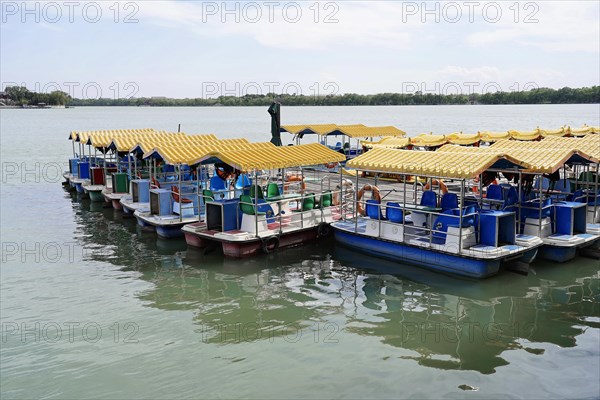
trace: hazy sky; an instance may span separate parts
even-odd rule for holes
[[[128,97],[132,96],[209,97],[286,91],[307,94],[435,91],[447,93],[502,90],[508,91],[534,87],[580,87],[600,84],[600,1],[480,2],[476,1],[438,2],[346,1],[324,2],[306,1],[296,2],[274,1],[238,2],[144,1],[117,2],[110,0],[93,2],[66,1],[42,2],[1,1],[0,78],[3,88],[8,84],[23,83],[31,90],[50,91],[57,87],[77,97]]]

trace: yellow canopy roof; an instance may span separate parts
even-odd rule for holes
[[[503,132],[499,132],[481,131],[483,132],[478,132],[480,136],[481,140],[481,141],[491,143],[495,142],[499,140],[508,139],[510,138],[510,135],[508,131]]]
[[[591,126],[590,128],[591,132],[589,133],[600,134],[600,126]]]
[[[362,124],[339,125],[335,124],[314,124],[310,125],[285,125],[281,127],[282,131],[291,133],[295,135],[302,133],[305,134],[332,135],[346,135],[352,138],[380,137],[385,136],[403,136],[407,134],[403,131],[393,126],[383,126],[369,127]]]
[[[566,131],[572,136],[584,136],[590,133],[592,133],[592,129],[588,126],[584,126],[580,128],[571,128],[570,126],[566,126]]]
[[[374,148],[388,148],[399,149],[407,147],[410,143],[410,138],[398,137],[385,137],[380,140],[376,142],[368,141],[361,141],[361,145],[369,149]]]
[[[595,158],[600,158],[600,135],[589,134],[582,137],[570,137],[572,138],[565,137],[563,138],[549,137],[539,142],[531,143],[530,147],[539,151],[543,151],[547,148],[562,149],[568,149],[580,151]],[[508,144],[502,144],[502,146],[508,146]]]
[[[69,140],[74,140],[79,141],[83,143],[87,142],[91,134],[99,134],[110,135],[113,137],[121,135],[127,135],[137,133],[147,133],[156,132],[151,128],[143,128],[141,129],[130,129],[108,130],[82,131],[72,131],[69,136]]]
[[[276,146],[269,142],[264,142],[252,143],[245,141],[236,142],[232,141],[223,143],[223,141],[211,141],[213,142],[197,143],[171,144],[162,144],[144,153],[143,158],[147,158],[153,156],[162,158],[167,164],[182,164],[193,165],[199,163],[197,160],[201,159],[206,156],[211,156],[223,150],[253,150],[265,148],[274,148]]]
[[[544,138],[549,137],[560,137],[568,135],[570,133],[563,127],[561,127],[561,128],[553,130],[545,130],[541,129],[540,132],[541,134]]]
[[[345,160],[345,156],[320,144],[314,143],[304,145],[286,146],[278,147],[274,146],[256,149],[236,150],[222,150],[213,154],[207,155],[195,161],[201,162],[209,158],[214,157],[227,164],[241,171],[247,172],[257,170],[267,170],[324,164],[329,163],[341,162]]]
[[[465,134],[461,132],[459,133],[452,133],[447,136],[448,142],[453,144],[462,145],[471,145],[475,144],[479,142],[481,138],[479,133],[471,134]]]
[[[141,134],[123,135],[114,137],[109,144],[111,148],[120,152],[131,152],[141,141],[147,145],[157,145],[161,143],[172,143],[176,142],[187,143],[189,136],[182,132],[177,133],[160,131],[152,134]]]
[[[427,176],[463,179],[473,178],[500,162],[504,165],[519,166],[529,166],[519,160],[490,152],[429,152],[375,148],[347,162],[347,166],[355,169],[377,172],[386,172],[410,175],[422,175]]]
[[[304,133],[306,134],[310,133],[315,134],[322,135],[336,128],[337,124],[313,124],[311,125],[285,125],[281,126],[281,130],[295,135],[300,133]]]
[[[448,142],[448,138],[444,135],[422,134],[411,138],[411,142],[414,146],[423,147],[437,147],[442,145]]]
[[[326,133],[326,135],[345,135],[351,138],[383,137],[387,137],[391,136],[398,137],[406,136],[405,132],[393,126],[386,126],[370,127],[361,124],[357,125],[337,125],[336,128]]]
[[[471,148],[462,148],[457,146],[447,145],[442,147],[436,152],[447,153],[475,154],[486,153],[507,156],[517,159],[529,165],[526,169],[529,172],[552,173],[561,168],[567,161],[572,160],[590,162],[597,162],[597,158],[583,151],[570,146],[564,146],[560,145],[552,146],[547,144],[543,144],[546,140],[539,142],[519,142],[504,140],[496,143],[489,147]]]
[[[528,141],[537,140],[541,135],[540,129],[536,129],[533,131],[523,131],[509,130],[508,132],[513,139],[517,140]]]

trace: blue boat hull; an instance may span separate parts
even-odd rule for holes
[[[78,193],[82,194],[86,193],[85,192],[81,183],[76,183],[74,184],[76,189]]]
[[[577,247],[562,247],[543,245],[539,250],[539,257],[545,260],[551,261],[559,263],[563,263],[573,259],[577,253]]]
[[[463,257],[431,251],[431,250],[388,241],[380,240],[335,229],[335,237],[338,242],[359,251],[369,254],[389,259],[393,261],[405,262],[437,271],[463,276],[475,278],[484,278],[497,274],[500,268],[500,260],[483,260]]]
[[[145,221],[140,218],[136,216],[137,224],[141,227],[147,230],[154,230],[154,226],[145,222]]]
[[[534,261],[538,254],[538,249],[537,247],[532,249],[525,252],[521,257],[517,259],[517,261],[528,264],[532,263]]]
[[[176,238],[183,237],[184,233],[181,229],[183,225],[167,226],[169,227],[163,226],[161,226],[157,225],[156,227],[155,225],[157,235],[163,238]]]
[[[122,210],[124,214],[128,214],[128,215],[133,213],[133,210],[123,205],[122,208]]]

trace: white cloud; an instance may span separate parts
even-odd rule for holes
[[[264,2],[257,2],[261,11],[260,18],[256,18],[257,14],[254,9],[245,9],[241,2],[228,3],[230,13],[225,12],[221,2],[209,3],[218,9],[211,8],[205,3],[197,3],[154,1],[140,4],[140,19],[165,27],[186,29],[195,34],[210,37],[244,36],[252,38],[262,46],[282,49],[309,49],[324,50],[333,46],[348,45],[377,46],[400,50],[410,49],[414,39],[414,32],[425,28],[421,23],[400,23],[396,17],[398,10],[398,4],[383,2],[358,2],[302,3],[301,17],[297,18],[296,10],[290,7],[284,13],[284,7],[287,2],[281,2],[279,6],[269,9]],[[319,4],[319,12],[317,17],[315,4]],[[326,23],[327,17],[332,22]]]
[[[550,52],[592,52],[596,53],[600,51],[600,25],[598,21],[600,6],[598,2],[592,1],[547,1],[549,2],[518,3],[521,11],[518,16],[512,11],[510,18],[504,18],[495,24],[486,24],[486,29],[478,31],[467,36],[466,41],[470,45],[480,47],[504,43],[533,47],[537,47]],[[538,21],[529,23],[525,22],[527,16],[535,11],[532,18]],[[523,11],[524,4],[533,4],[540,9],[533,8]]]

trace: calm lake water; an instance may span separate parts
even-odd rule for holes
[[[535,263],[529,276],[506,272],[484,281],[462,280],[364,256],[328,241],[242,261],[225,259],[217,252],[206,254],[187,247],[184,240],[166,241],[137,229],[134,219],[123,219],[120,213],[64,192],[59,177],[72,148],[66,139],[70,130],[148,127],[175,131],[179,123],[187,133],[214,133],[220,136],[268,140],[270,123],[266,107],[252,108],[80,108],[60,110],[0,110],[1,153],[2,157],[1,215],[2,264],[0,271],[1,321],[0,382],[1,398],[131,398],[150,399],[177,398],[600,398],[600,261],[581,258],[567,264]],[[549,128],[565,125],[600,124],[599,105],[562,105],[558,106],[283,107],[282,123],[363,123],[367,125],[394,125],[410,133]]]

